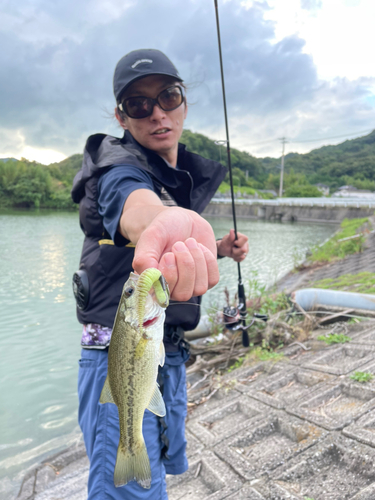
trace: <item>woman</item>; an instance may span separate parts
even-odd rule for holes
[[[125,133],[121,140],[104,134],[93,135],[87,140],[82,168],[75,178],[72,193],[73,200],[80,204],[80,221],[85,237],[79,270],[74,277],[78,319],[83,324],[82,351],[79,375],[79,420],[90,462],[88,499],[167,499],[165,473],[180,474],[187,470],[184,429],[187,402],[186,393],[185,363],[189,354],[183,338],[184,330],[193,329],[199,321],[200,297],[220,280],[216,257],[228,256],[239,262],[244,259],[248,250],[247,236],[239,234],[236,243],[233,231],[216,243],[212,227],[200,215],[216,191],[227,172],[222,165],[188,152],[178,143],[187,113],[185,90],[182,80],[172,62],[160,51],[148,49],[133,51],[122,58],[116,66],[113,83],[116,101],[115,116]],[[152,481],[150,489],[144,489],[134,482],[115,489],[113,478],[119,435],[118,413],[115,404],[99,405],[99,397],[107,374],[107,356],[112,326],[123,285],[133,268],[138,273],[149,267],[159,268],[168,282],[172,299],[181,303],[167,309],[164,337],[166,360],[159,373],[159,380],[167,410],[166,418],[160,419],[146,409],[143,425],[143,432],[151,465]]]

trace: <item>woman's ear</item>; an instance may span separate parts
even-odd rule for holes
[[[125,120],[122,115],[119,111],[118,107],[116,107],[115,110],[115,114],[116,118],[120,125],[124,130],[127,129],[126,123]]]

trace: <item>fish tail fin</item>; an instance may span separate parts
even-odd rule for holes
[[[119,443],[114,474],[114,483],[116,487],[122,486],[135,479],[139,485],[146,489],[151,488],[151,472],[149,459],[145,443],[142,438],[142,443],[136,453],[131,453]]]

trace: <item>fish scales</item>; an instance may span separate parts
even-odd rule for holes
[[[163,363],[164,351],[163,342],[164,308],[168,305],[169,295],[168,288],[159,271],[153,269],[144,271],[149,273],[152,279],[138,281],[139,276],[132,274],[124,287],[115,320],[108,355],[108,373],[100,399],[101,403],[111,402],[117,404],[119,416],[120,436],[114,477],[115,485],[120,486],[135,479],[142,487],[149,488],[151,484],[151,472],[147,452],[142,433],[143,416],[146,408],[160,416],[165,416],[165,406],[156,383],[159,363]],[[149,288],[154,284],[155,291],[154,298],[149,292],[145,293],[145,286]],[[140,305],[144,313],[144,318],[139,318],[140,300],[145,303]]]

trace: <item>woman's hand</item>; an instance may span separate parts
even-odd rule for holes
[[[202,295],[209,289],[216,285],[219,280],[219,273],[216,256],[216,243],[214,233],[210,224],[195,212],[178,207],[164,207],[154,193],[150,191],[138,197],[133,196],[129,203],[125,204],[123,215],[120,222],[120,231],[128,239],[136,244],[133,266],[134,270],[139,274],[149,267],[159,268],[168,283],[172,300],[185,301],[193,296]],[[133,193],[139,193],[146,190],[140,190]]]
[[[238,262],[242,262],[246,258],[248,251],[249,247],[248,242],[248,237],[241,233],[237,232],[237,241],[235,238],[235,233],[232,228],[229,233],[230,234],[225,235],[221,240],[217,241],[217,255],[224,257],[231,257],[234,261]]]

